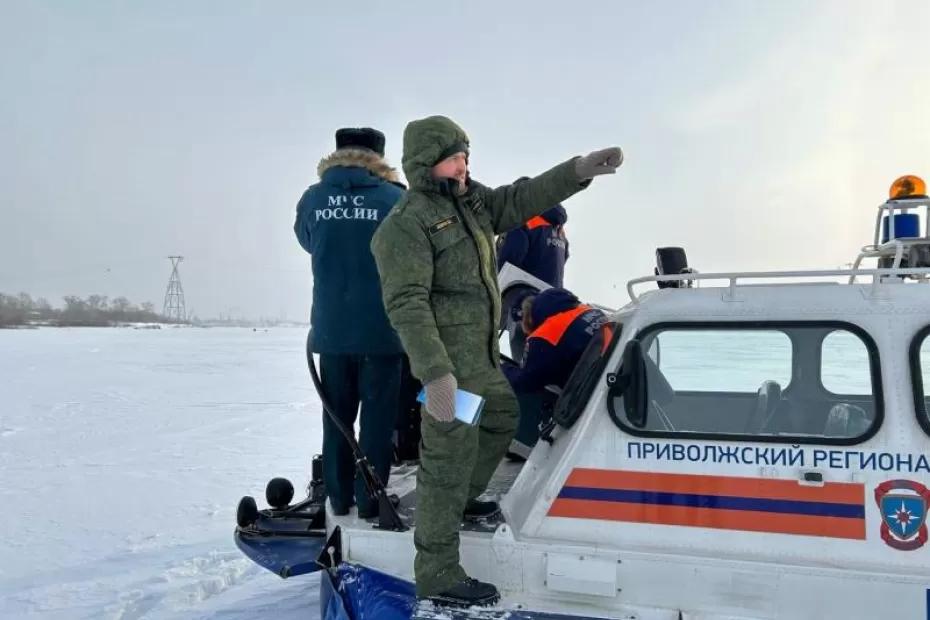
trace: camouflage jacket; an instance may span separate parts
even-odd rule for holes
[[[454,191],[455,182],[433,180],[429,171],[447,147],[468,140],[463,130],[446,117],[436,116],[412,122],[405,129],[403,166],[410,188],[374,234],[371,246],[381,279],[383,299],[391,323],[397,332],[410,359],[413,375],[425,383],[452,371],[459,378],[473,376],[490,366],[499,366],[497,332],[500,313],[500,295],[496,276],[495,235],[511,230],[586,187],[587,182],[579,182],[571,159],[528,181],[492,189],[469,179],[466,193],[458,197]]]

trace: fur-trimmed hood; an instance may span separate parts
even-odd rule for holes
[[[367,149],[349,148],[343,148],[336,151],[321,160],[318,165],[317,172],[321,179],[326,171],[336,166],[349,167],[358,167],[366,169],[374,175],[392,183],[399,183],[399,178],[396,169],[388,165],[384,159],[376,153]]]

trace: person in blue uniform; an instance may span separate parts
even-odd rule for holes
[[[317,169],[320,181],[307,189],[298,203],[294,230],[301,247],[311,255],[313,282],[311,329],[307,342],[308,352],[319,354],[321,380],[325,395],[340,420],[351,430],[361,411],[359,445],[383,483],[387,483],[393,451],[392,436],[397,416],[404,351],[397,335],[389,323],[382,300],[380,280],[370,248],[372,235],[404,192],[396,171],[384,159],[385,135],[371,128],[342,128],[336,132],[336,151],[321,160]],[[323,416],[323,475],[328,498],[335,515],[347,514],[354,503],[361,518],[375,517],[378,506],[369,501],[363,481],[357,476],[352,450],[327,415]]]
[[[553,287],[563,287],[565,264],[569,257],[569,243],[564,227],[567,221],[567,213],[562,205],[555,205],[540,215],[530,219],[524,225],[501,236],[498,241],[498,270],[510,263]],[[507,454],[511,460],[523,460],[537,441],[539,424],[545,416],[542,412],[547,402],[547,396],[541,391],[525,391],[515,390],[520,407],[520,418],[518,428]],[[510,333],[510,348],[512,357],[517,360],[522,358],[527,335],[521,327],[522,315],[521,304],[527,294],[517,294],[508,299],[509,306],[503,309],[507,318],[507,326]]]
[[[586,348],[598,329],[607,322],[607,316],[600,310],[580,303],[576,296],[564,288],[549,288],[537,295],[524,298],[521,304],[522,329],[528,334],[523,352],[521,365],[505,364],[503,369],[521,405],[521,423],[515,438],[511,443],[508,455],[511,460],[524,460],[538,440],[539,425],[550,416],[549,410],[556,397],[545,389],[548,385],[563,388]]]

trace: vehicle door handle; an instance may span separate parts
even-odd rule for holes
[[[806,471],[802,473],[801,480],[805,483],[817,485],[818,484],[823,484],[824,481],[822,472],[812,471]]]

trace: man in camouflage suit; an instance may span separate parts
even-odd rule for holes
[[[496,275],[494,236],[512,229],[583,189],[595,175],[613,173],[623,160],[620,148],[611,148],[574,158],[520,184],[489,189],[468,177],[468,139],[464,131],[447,117],[434,116],[409,123],[404,132],[403,166],[410,188],[378,229],[370,245],[378,267],[386,310],[410,359],[413,374],[424,383],[426,393],[425,414],[422,419],[421,458],[417,481],[418,496],[415,570],[417,595],[452,605],[492,604],[500,598],[495,586],[469,578],[459,563],[459,530],[462,519],[494,515],[499,509],[496,502],[477,501],[506,450],[518,424],[518,404],[500,368],[497,330],[500,313],[500,296]],[[486,404],[478,427],[454,420],[454,397],[457,387],[484,396]]]

